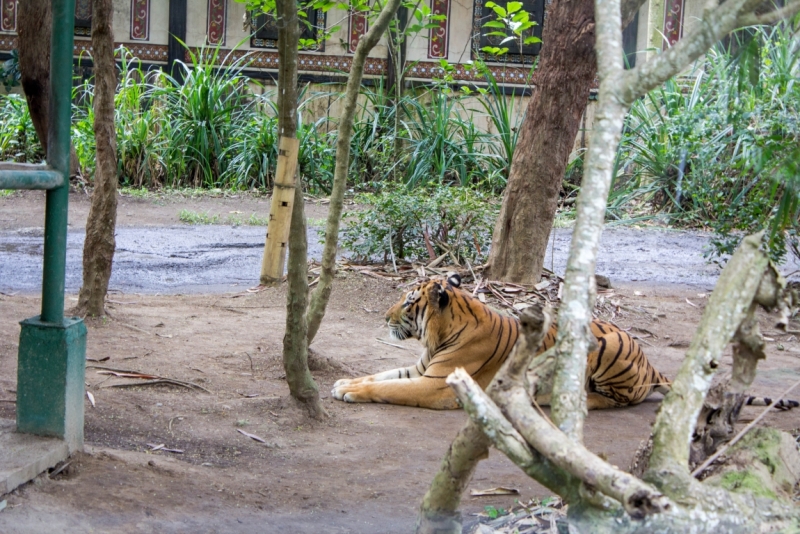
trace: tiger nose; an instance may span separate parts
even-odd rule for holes
[[[385,316],[385,322],[388,324],[390,322],[391,318],[389,314],[387,313]]]

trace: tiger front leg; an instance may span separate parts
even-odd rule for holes
[[[454,409],[459,407],[455,395],[446,383],[444,379],[421,376],[414,378],[407,378],[339,385],[335,385],[332,394],[334,398],[347,402],[365,402],[384,403],[434,409]]]
[[[341,379],[334,383],[334,389],[346,385],[358,384],[362,383],[404,378],[415,378],[423,375],[428,362],[427,349],[422,355],[415,365],[411,366],[393,369],[371,375],[350,379]]]

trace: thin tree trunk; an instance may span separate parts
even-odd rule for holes
[[[83,284],[79,294],[78,315],[104,316],[104,303],[112,270],[112,266],[115,249],[115,229],[117,206],[117,186],[118,182],[117,167],[115,117],[115,94],[117,78],[113,44],[113,9],[112,0],[93,0],[92,41],[94,68],[94,129],[96,145],[96,167],[92,200],[86,227],[86,236],[83,252]]]
[[[292,211],[289,244],[286,330],[283,345],[283,361],[286,378],[292,397],[305,404],[312,418],[321,418],[327,416],[319,395],[319,390],[308,368],[308,352],[306,311],[308,303],[307,258],[307,233],[301,182],[296,178]],[[299,25],[296,0],[278,0],[276,6],[279,25],[279,56],[278,91],[279,136],[294,139],[297,134],[297,113],[298,99],[297,82],[299,34]],[[291,155],[296,158],[297,153],[293,151]]]
[[[18,3],[18,39],[21,85],[26,97],[33,124],[45,153],[47,149],[48,115],[49,105],[50,37],[52,33],[52,17],[50,0],[24,0]]]
[[[308,310],[308,343],[312,342],[318,330],[325,312],[330,296],[335,269],[336,254],[338,247],[338,236],[348,171],[350,166],[350,145],[358,95],[363,77],[364,66],[368,55],[388,28],[391,21],[401,4],[401,0],[387,0],[374,24],[359,42],[352,62],[346,90],[344,107],[339,121],[335,170],[333,185],[330,201],[330,208],[326,226],[325,239],[319,283],[312,294]]]
[[[304,403],[311,417],[319,419],[328,415],[321,403],[318,388],[308,368],[308,355],[307,326],[305,314],[308,301],[306,220],[303,208],[303,197],[301,187],[296,187],[294,205],[292,212],[291,230],[289,244],[287,307],[286,330],[283,343],[283,358],[284,368],[291,395],[296,399]]]
[[[592,0],[554,0],[548,9],[542,37],[542,52],[531,82],[534,86],[513,158],[502,205],[494,230],[489,260],[489,272],[492,279],[531,285],[539,282],[562,181],[597,71],[594,50],[594,8]],[[625,0],[622,7],[623,24],[632,20],[644,0]]]

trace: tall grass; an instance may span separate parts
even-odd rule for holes
[[[192,188],[269,189],[273,183],[277,159],[277,115],[273,90],[267,90],[245,76],[250,56],[231,52],[224,56],[219,48],[187,49],[188,61],[176,63],[183,76],[173,77],[159,69],[147,70],[130,51],[122,47],[117,52],[120,71],[116,99],[117,144],[120,185],[131,188]],[[411,188],[439,185],[475,186],[496,193],[504,187],[516,140],[519,119],[488,71],[488,89],[468,94],[454,93],[442,87],[408,90],[398,102],[379,80],[375,85],[363,87],[351,144],[350,184],[357,190],[378,190],[384,182],[400,181]],[[298,112],[300,145],[299,168],[306,187],[313,192],[329,193],[332,182],[337,132],[335,118],[310,112],[319,97],[331,98],[331,93],[311,94],[306,86],[301,92]],[[0,151],[5,159],[36,162],[43,157],[23,98],[11,95],[0,98]],[[95,163],[92,105],[94,90],[91,79],[76,86],[73,93],[73,140],[83,176],[91,182]],[[477,115],[486,115],[495,133],[482,132],[473,121]],[[468,109],[467,98],[476,98],[480,109]]]

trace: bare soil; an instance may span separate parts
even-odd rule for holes
[[[466,418],[461,411],[442,412],[396,406],[344,404],[329,397],[334,380],[413,363],[420,346],[412,340],[397,348],[378,342],[388,338],[382,314],[401,294],[394,284],[348,272],[336,281],[329,310],[313,346],[313,371],[331,418],[323,422],[310,420],[288,394],[281,359],[285,314],[285,288],[211,295],[146,295],[115,292],[109,296],[108,319],[88,319],[87,389],[95,398],[95,407],[86,398],[85,452],[75,456],[64,471],[50,479],[46,474],[6,496],[8,507],[0,513],[0,533],[76,532],[334,532],[383,533],[412,531],[419,503],[450,442]],[[613,320],[642,338],[643,348],[657,368],[674,377],[707,300],[705,288],[659,284],[655,281],[616,284],[615,295],[624,305]],[[653,423],[660,398],[656,395],[637,407],[589,413],[586,428],[586,446],[624,468]],[[13,418],[19,320],[39,314],[39,296],[0,293],[0,418]],[[469,488],[514,487],[520,496],[464,497],[461,508],[467,518],[489,506],[506,508],[519,501],[550,494],[495,450],[480,466]],[[767,360],[761,366],[752,394],[773,396],[800,378],[800,342],[795,336],[778,334],[766,315],[761,324],[768,337]],[[120,208],[120,224],[175,225],[178,211],[175,199],[125,199]],[[33,192],[0,201],[0,229],[41,226],[41,198]],[[210,393],[173,385],[112,387],[130,381],[99,373],[101,367],[155,374],[197,384]],[[221,213],[229,208],[264,216],[269,207],[265,199],[251,198],[189,199],[194,210]],[[765,423],[787,430],[800,428],[800,411],[769,414]],[[85,219],[88,202],[73,194],[70,220],[79,227]],[[758,415],[759,408],[745,408],[744,422]],[[159,444],[183,453],[150,450]],[[261,444],[238,430],[264,438]],[[723,366],[731,367],[728,353]]]

